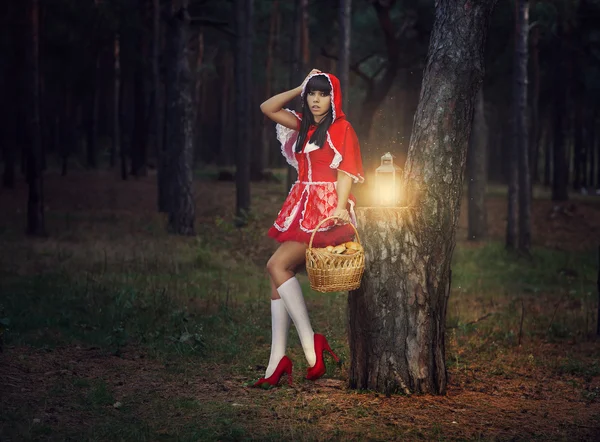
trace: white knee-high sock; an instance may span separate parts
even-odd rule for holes
[[[316,356],[314,346],[314,333],[309,318],[307,309],[302,292],[301,287],[296,277],[292,277],[281,285],[277,290],[281,298],[284,302],[288,312],[292,319],[297,330],[307,361],[311,368],[316,362]]]
[[[291,320],[284,303],[281,299],[271,300],[272,337],[271,352],[268,366],[265,373],[265,378],[270,377],[273,373],[286,352],[289,329]]]

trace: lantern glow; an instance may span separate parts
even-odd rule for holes
[[[389,151],[381,157],[381,165],[376,170],[376,199],[378,205],[390,207],[398,204],[399,194],[398,184],[400,179],[399,174],[400,167],[394,164],[393,160],[393,156]]]

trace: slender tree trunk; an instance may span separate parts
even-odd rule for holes
[[[183,0],[181,5],[170,19],[167,31],[167,94],[166,98],[167,106],[165,141],[166,145],[167,169],[166,177],[168,181],[169,199],[168,211],[169,227],[169,232],[181,235],[194,235],[195,205],[193,194],[193,141],[194,137],[193,84],[192,72],[190,65],[188,44],[190,33],[190,18],[188,10],[188,0]]]
[[[596,187],[597,191],[600,191],[600,134],[598,130],[598,124],[597,121],[594,125],[594,131],[593,129],[594,137],[594,142],[592,147],[595,151],[596,160],[595,165],[595,177]]]
[[[544,124],[545,129],[544,131],[546,135],[543,145],[544,147],[544,181],[543,183],[545,187],[550,187],[552,183],[552,158],[554,149],[553,148],[554,139],[553,138],[553,132],[550,121],[554,116],[553,112],[549,117],[544,120],[548,120],[548,122]]]
[[[159,212],[168,212],[168,196],[167,185],[165,177],[165,143],[163,142],[164,124],[163,118],[164,108],[161,98],[160,63],[161,36],[160,15],[160,0],[152,0],[152,83],[151,114],[152,122],[150,125],[152,132],[157,178],[157,207]]]
[[[598,139],[598,133],[595,125],[597,118],[597,112],[596,108],[592,106],[592,109],[590,113],[589,129],[588,134],[588,150],[590,154],[589,157],[588,181],[589,185],[593,190],[597,184],[595,183],[596,174],[596,164],[598,160],[598,156],[596,146]],[[600,181],[599,180],[598,185],[600,185]]]
[[[339,50],[338,73],[342,91],[343,103],[342,107],[347,114],[350,108],[349,103],[349,76],[350,54],[351,32],[351,12],[352,0],[339,0],[339,26],[340,30],[339,41]]]
[[[519,238],[518,247],[520,252],[529,254],[531,245],[531,185],[529,161],[530,151],[528,145],[529,138],[528,134],[527,101],[527,94],[528,72],[527,65],[528,57],[529,11],[528,0],[518,0],[516,4],[516,39],[515,62],[515,106],[517,150],[518,154],[519,182],[518,186],[519,192]]]
[[[553,113],[554,117],[553,126],[554,131],[553,138],[553,164],[552,201],[564,201],[568,200],[568,175],[567,171],[568,167],[565,142],[565,116],[567,112],[566,104],[565,75],[563,63],[565,53],[563,40],[562,24],[559,22],[557,32],[557,40],[554,51],[555,55],[554,66],[555,84]]]
[[[226,50],[222,56],[221,60],[218,66],[220,70],[219,76],[221,83],[221,100],[219,100],[220,108],[220,141],[219,164],[222,166],[230,166],[232,162],[232,155],[231,116],[233,107],[232,103],[234,100],[231,92],[234,81],[232,73],[233,69],[233,62],[231,54]]]
[[[62,85],[64,93],[63,96],[64,97],[63,116],[61,123],[60,140],[59,149],[61,160],[61,176],[63,177],[67,176],[68,172],[69,157],[75,149],[75,133],[73,121],[75,119],[73,107],[73,90],[70,86],[71,82],[65,78]]]
[[[131,174],[138,177],[147,175],[147,156],[149,128],[147,126],[149,120],[148,117],[146,103],[147,90],[146,73],[146,63],[148,52],[147,36],[144,29],[138,29],[135,35],[136,53],[139,54],[133,61],[134,69],[134,98],[133,102],[134,106],[134,117],[133,138],[131,144]],[[146,17],[145,8],[147,0],[138,0],[139,15],[142,22],[146,21]]]
[[[113,135],[112,146],[110,154],[110,168],[114,167],[116,164],[116,156],[121,150],[120,106],[121,73],[120,64],[120,47],[119,34],[115,34],[113,51],[114,59],[114,74],[113,97]]]
[[[29,143],[27,155],[27,179],[29,190],[28,197],[27,230],[28,235],[41,236],[45,235],[45,229],[43,187],[43,180],[41,159],[42,151],[41,144],[40,105],[39,39],[39,0],[30,0],[29,4],[30,26],[30,42],[28,53],[28,81],[30,89],[28,93],[30,114],[29,127]]]
[[[468,164],[469,171],[468,175],[469,179],[468,186],[468,240],[479,241],[483,239],[487,236],[487,212],[485,204],[486,198],[487,174],[487,144],[488,137],[487,124],[485,118],[485,105],[483,91],[483,86],[478,91],[470,140]]]
[[[447,385],[445,358],[445,326],[447,302],[451,285],[450,268],[460,207],[464,169],[476,96],[484,75],[484,42],[494,1],[471,2],[468,8],[460,0],[438,0],[436,4],[435,19],[418,107],[402,182],[404,193],[400,208],[367,208],[358,210],[360,233],[365,249],[367,266],[360,288],[349,295],[349,342],[351,355],[349,379],[350,388],[370,389],[386,393],[406,392],[445,394]]]
[[[585,158],[585,150],[583,136],[583,94],[584,92],[579,84],[574,84],[573,87],[574,92],[573,96],[574,116],[573,126],[574,136],[573,152],[574,156],[574,162],[573,189],[579,192],[582,188],[586,187]],[[576,77],[573,82],[578,83],[578,79]]]
[[[194,137],[194,152],[198,154],[198,156],[208,162],[212,155],[208,152],[203,152],[203,147],[210,143],[202,143],[202,137],[203,133],[202,129],[202,118],[205,112],[207,97],[205,81],[203,81],[202,66],[204,54],[204,34],[199,31],[197,41],[197,49],[194,67],[194,100],[193,104],[194,114],[194,124],[195,128]]]
[[[519,178],[519,161],[518,142],[516,130],[513,129],[513,135],[512,139],[508,144],[509,163],[508,168],[508,186],[507,201],[508,205],[507,210],[506,249],[516,249],[518,244],[518,208],[519,190],[518,186]],[[517,118],[516,114],[513,114],[513,119]]]
[[[539,106],[540,96],[540,73],[539,50],[540,30],[539,25],[535,24],[531,30],[531,75],[532,79],[531,96],[531,126],[529,142],[530,152],[530,159],[531,183],[540,183],[538,166],[540,146],[540,135],[541,131]],[[537,0],[530,0],[530,10],[534,10]]]
[[[295,0],[294,14],[293,21],[294,29],[292,39],[290,82],[289,88],[291,89],[299,85],[304,79],[303,75],[306,75],[305,68],[302,63],[304,26],[304,19],[305,15],[304,10],[306,6],[306,0]],[[297,178],[297,170],[288,164],[287,169],[288,170],[286,184],[289,190]],[[298,107],[301,107],[300,99],[297,99]]]
[[[95,58],[95,63],[92,84],[92,91],[90,91],[90,103],[88,111],[88,117],[86,135],[87,135],[86,152],[87,167],[91,169],[97,169],[97,163],[98,129],[99,107],[100,79],[100,64],[101,56],[100,51],[98,48]]]
[[[269,32],[269,36],[267,44],[267,52],[265,93],[264,94],[265,97],[271,97],[273,90],[273,64],[275,40],[280,36],[276,34],[279,11],[279,1],[275,0],[272,5]],[[262,140],[261,147],[261,160],[263,167],[268,167],[269,163],[270,149],[273,129],[270,121],[265,115],[262,119],[262,131],[261,136]]]
[[[13,106],[4,105],[0,110],[0,113],[3,123],[0,128],[4,167],[2,179],[3,187],[9,189],[14,189],[16,176],[15,171],[17,152],[17,114],[22,106],[20,105],[18,97],[20,88],[16,87],[14,83],[20,84],[19,67],[20,67],[18,49],[17,45],[14,44],[7,47],[7,58],[1,73],[0,86],[1,99],[3,103],[13,103]],[[20,37],[16,9],[20,7],[12,2],[8,2],[6,10],[6,18],[7,34],[11,36],[14,41],[19,41]]]
[[[250,108],[252,85],[252,48],[253,26],[253,0],[234,0],[235,10],[236,42],[235,71],[236,97],[236,126],[237,130],[236,149],[236,225],[241,226],[246,225],[251,206],[250,189],[250,150],[247,145],[251,132],[250,121],[251,117]]]

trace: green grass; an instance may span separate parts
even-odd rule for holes
[[[79,225],[71,233],[37,244],[9,239],[0,234],[0,240],[7,249],[0,267],[0,319],[5,330],[5,345],[52,349],[66,344],[95,346],[119,356],[129,345],[141,349],[167,367],[163,376],[198,381],[200,367],[219,367],[227,378],[248,380],[257,377],[268,358],[270,342],[269,287],[263,270],[250,261],[229,254],[226,250],[235,235],[246,235],[247,240],[261,234],[250,227],[241,233],[232,229],[231,223],[216,217],[214,228],[193,239],[175,239],[162,234],[154,221],[124,229],[113,228],[90,238],[83,227],[91,219],[59,216],[54,221]],[[583,342],[594,328],[596,253],[572,253],[534,248],[531,260],[507,252],[501,244],[490,243],[478,248],[458,244],[453,261],[453,291],[448,305],[447,363],[454,376],[467,375],[474,364],[483,362],[489,374],[509,380],[518,378],[520,367],[540,367],[556,376],[577,377],[574,387],[589,403],[598,401],[598,389],[585,383],[600,374],[598,350],[585,356],[575,352],[558,357],[532,357],[527,351],[515,356],[520,334],[522,342]],[[136,396],[120,397],[111,380],[80,375],[56,383],[45,393],[48,403],[63,399],[88,420],[85,426],[59,428],[47,421],[32,423],[37,416],[25,405],[0,414],[0,433],[22,440],[125,440],[138,441],[247,440],[260,436],[260,440],[337,440],[348,436],[347,429],[339,428],[325,435],[312,424],[319,416],[340,414],[338,406],[318,398],[311,401],[294,389],[282,388],[254,397],[254,405],[237,406],[219,400],[202,401],[188,393],[165,399],[149,391],[136,392]],[[315,328],[329,336],[332,347],[345,362],[342,368],[329,363],[327,377],[344,380],[348,366],[346,295],[342,293],[322,295],[311,291],[304,275],[300,275]],[[375,408],[359,403],[347,413],[357,422],[366,422],[352,437],[366,440],[379,430],[369,426],[377,416]],[[430,428],[407,431],[407,438],[423,440],[446,440],[443,426],[436,424]],[[293,326],[289,346],[300,388],[303,354]],[[277,428],[255,428],[256,423],[277,415]],[[143,234],[127,237],[137,227]],[[123,401],[121,409],[112,407],[116,401]],[[108,216],[106,223],[119,223]],[[373,393],[361,392],[359,398]]]

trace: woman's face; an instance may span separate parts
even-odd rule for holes
[[[316,123],[319,123],[329,111],[331,107],[331,95],[321,91],[315,90],[307,92],[307,105],[311,112]]]

